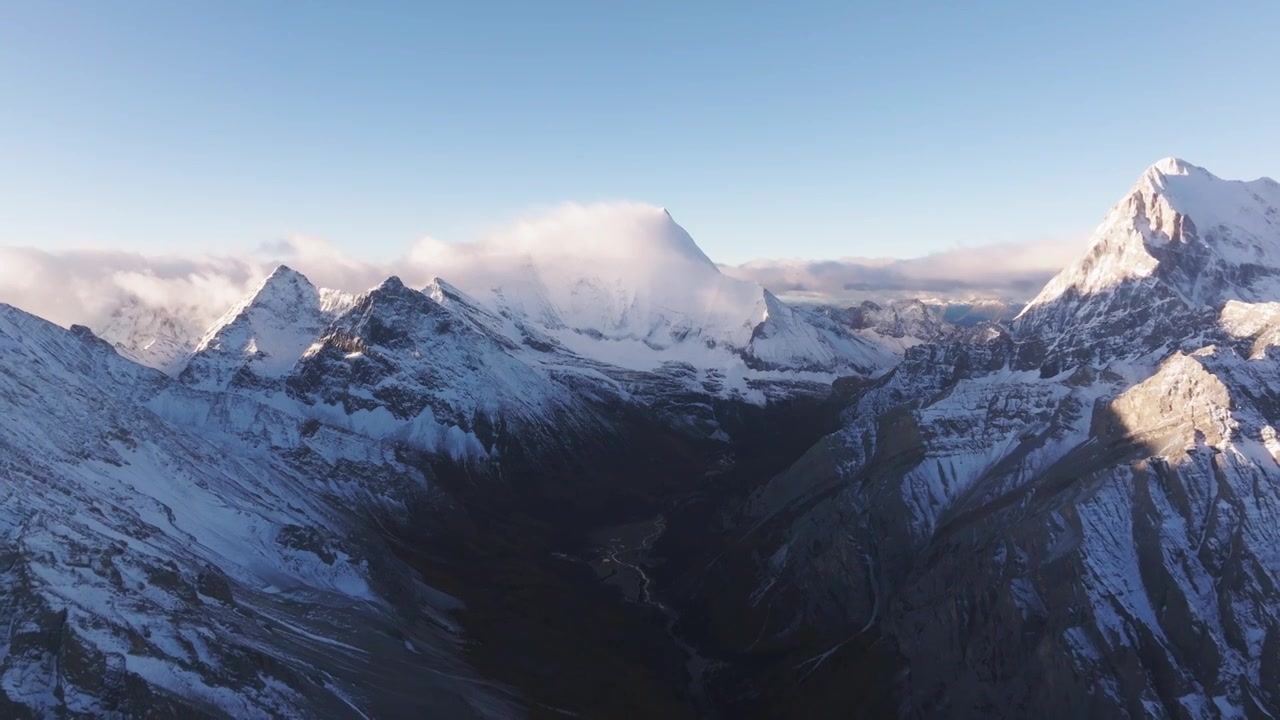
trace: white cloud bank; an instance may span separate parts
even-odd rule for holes
[[[845,258],[834,260],[763,259],[736,266],[721,266],[722,271],[739,278],[754,280],[786,299],[846,303],[881,297],[912,297],[954,300],[999,299],[1014,302],[1025,302],[1035,295],[1052,276],[1085,251],[1085,240],[1056,240],[1015,244],[996,244],[955,249],[910,259]]]
[[[278,264],[288,264],[321,286],[359,293],[395,274],[412,287],[423,287],[435,277],[452,278],[498,276],[527,257],[534,244],[554,243],[558,254],[578,256],[593,255],[616,261],[618,252],[638,252],[636,219],[651,217],[632,204],[566,205],[526,220],[479,242],[447,243],[428,238],[416,242],[395,262],[366,262],[322,240],[299,236],[272,243],[245,257],[188,256],[154,256],[128,252],[91,250],[49,251],[26,247],[0,247],[0,300],[62,325],[79,324],[102,328],[113,311],[129,302],[165,308],[188,323],[197,334],[248,293]],[[1018,300],[1031,297],[1048,278],[1083,249],[1081,244],[1060,242],[968,248],[907,260],[844,259],[828,261],[764,260],[720,269],[731,276],[754,280],[781,295],[802,299],[841,301],[880,296],[995,297]],[[654,245],[655,252],[678,252],[688,257],[705,255],[681,237],[666,236]]]
[[[160,256],[118,251],[86,250],[49,251],[27,247],[0,247],[0,301],[64,326],[82,324],[96,329],[104,326],[113,311],[129,303],[164,308],[192,324],[194,329],[201,331],[257,286],[280,263],[291,265],[320,285],[357,291],[372,287],[393,272],[391,266],[366,263],[341,253],[327,242],[297,236],[271,245],[252,255],[241,257],[194,256]]]

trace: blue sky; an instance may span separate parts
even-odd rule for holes
[[[292,232],[324,237],[355,254],[390,259],[421,235],[464,241],[540,207],[570,201],[629,199],[665,205],[713,258],[729,263],[760,257],[911,256],[968,245],[1086,235],[1147,164],[1177,154],[1227,177],[1280,176],[1280,58],[1275,51],[1280,2],[1165,3],[541,2],[405,3],[225,2],[3,3],[0,14],[0,243],[55,248],[89,246],[173,253],[246,251]]]

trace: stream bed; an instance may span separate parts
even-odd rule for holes
[[[649,554],[654,545],[667,529],[665,516],[660,514],[646,520],[602,528],[590,534],[592,555],[584,560],[592,567],[601,582],[618,588],[628,602],[654,609],[666,617],[666,631],[670,638],[685,653],[690,692],[702,711],[709,712],[703,677],[712,662],[700,654],[697,649],[682,638],[675,629],[680,616],[660,599],[654,579],[649,573],[655,561]]]

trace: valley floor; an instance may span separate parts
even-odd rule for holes
[[[558,512],[530,508],[555,508],[554,503],[529,503],[516,510],[475,509],[467,522],[409,542],[399,539],[404,555],[429,584],[461,598],[465,606],[459,617],[468,640],[467,659],[481,675],[508,686],[512,697],[534,717],[638,718],[847,717],[850,708],[862,708],[859,717],[891,716],[886,696],[893,667],[861,643],[850,643],[821,666],[798,664],[823,650],[825,639],[800,636],[795,647],[759,649],[750,642],[758,627],[748,591],[737,594],[737,603],[723,603],[726,593],[705,594],[706,567],[730,560],[736,535],[719,531],[723,510],[740,505],[752,489],[789,464],[836,420],[828,407],[809,405],[776,409],[746,423],[734,448],[667,467],[677,482],[659,482],[650,498],[627,511]],[[869,682],[850,682],[849,671]]]

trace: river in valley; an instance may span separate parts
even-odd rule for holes
[[[601,583],[618,588],[627,602],[657,611],[664,617],[667,634],[686,656],[686,667],[689,677],[689,691],[702,712],[710,712],[704,685],[704,675],[713,662],[703,656],[675,630],[680,615],[662,600],[650,571],[660,560],[649,555],[654,545],[667,529],[665,516],[660,514],[646,520],[605,527],[592,532],[588,537],[590,543],[587,557],[578,557],[556,553],[559,558],[588,564],[595,572]]]

